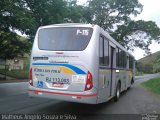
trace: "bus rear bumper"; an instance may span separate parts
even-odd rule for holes
[[[62,91],[48,90],[36,89],[38,88],[34,89],[30,89],[28,90],[29,96],[33,97],[37,97],[48,98],[60,100],[74,102],[80,103],[93,104],[97,104],[97,94],[95,93],[87,92],[89,93],[85,92],[86,93],[82,92],[72,92]]]

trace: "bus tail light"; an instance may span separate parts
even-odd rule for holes
[[[88,70],[87,76],[85,88],[85,91],[92,89],[93,85],[92,75]]]
[[[33,86],[33,82],[32,75],[32,68],[30,68],[29,75],[29,84]]]

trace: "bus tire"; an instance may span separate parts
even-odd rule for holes
[[[133,76],[131,80],[131,86],[134,82]]]
[[[120,82],[118,82],[116,89],[114,100],[115,102],[119,100],[120,96]]]

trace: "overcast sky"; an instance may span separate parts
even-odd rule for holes
[[[160,27],[160,0],[139,0],[139,2],[143,5],[143,9],[142,13],[135,18],[135,20],[137,20],[142,19],[147,21],[150,20],[155,21],[158,26]],[[140,58],[144,57],[144,51],[140,49],[137,48],[132,54],[135,56],[136,60],[140,59]],[[159,51],[160,51],[160,44],[158,44],[154,42],[150,45],[149,49],[150,48],[152,53]],[[86,0],[79,0],[79,4],[82,4],[86,2]]]

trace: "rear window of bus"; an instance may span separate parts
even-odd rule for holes
[[[91,38],[93,31],[93,29],[92,28],[80,27],[55,27],[51,28],[48,28],[40,29],[38,35],[38,45],[39,49],[43,50],[56,51],[80,51],[84,50],[87,46]]]

